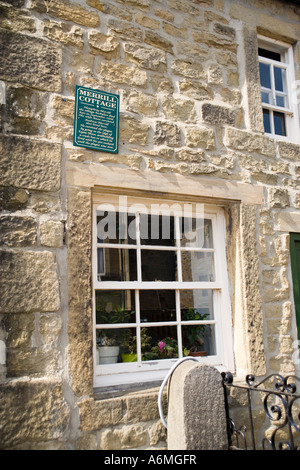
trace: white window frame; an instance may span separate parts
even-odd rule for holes
[[[139,382],[148,382],[162,380],[167,372],[178,359],[167,359],[142,362],[138,353],[138,362],[109,364],[100,365],[96,363],[96,328],[102,329],[96,324],[95,299],[96,290],[106,289],[123,290],[128,289],[135,290],[135,305],[137,317],[137,322],[128,324],[127,327],[137,327],[137,334],[138,340],[140,328],[145,327],[145,323],[139,322],[139,304],[138,293],[140,289],[173,289],[178,297],[180,289],[208,289],[213,290],[214,306],[214,319],[203,323],[215,325],[216,355],[198,358],[200,362],[212,365],[221,370],[234,370],[233,349],[232,324],[225,242],[226,236],[225,219],[223,209],[216,206],[205,206],[205,218],[212,219],[212,229],[214,244],[213,248],[199,249],[199,251],[214,251],[215,282],[180,282],[174,281],[170,282],[120,281],[97,281],[97,247],[102,246],[108,248],[113,245],[97,243],[96,224],[96,212],[99,205],[103,210],[103,204],[108,203],[108,210],[112,202],[117,203],[116,196],[97,195],[97,200],[93,205],[93,303],[94,307],[93,322],[94,356],[94,387],[101,387],[114,386]],[[178,201],[154,200],[132,197],[129,206],[133,203],[149,204],[178,203]],[[168,323],[177,326],[177,331],[182,323],[178,321],[180,310],[177,296],[177,320]],[[146,245],[142,249],[160,249],[158,246]],[[140,257],[141,247],[137,241],[137,257]],[[122,248],[133,248],[133,245],[121,244]],[[175,251],[181,251],[177,245]],[[178,341],[180,348],[180,335]],[[189,249],[195,251],[195,247]],[[138,278],[142,279],[139,273]],[[126,323],[121,326],[126,327]],[[155,326],[151,324],[146,326]]]
[[[278,61],[259,56],[258,58],[259,63],[263,63],[283,69],[286,71],[286,88],[285,92],[288,105],[287,107],[282,107],[275,105],[272,103],[261,103],[263,109],[268,109],[270,113],[279,112],[285,115],[286,136],[275,134],[273,126],[273,119],[270,119],[271,123],[271,133],[264,132],[266,135],[279,140],[291,141],[297,143],[299,142],[299,119],[297,103],[294,59],[293,46],[284,42],[270,39],[260,35],[258,35],[258,47],[274,52],[278,53],[282,56],[282,61]],[[272,92],[274,93],[275,89],[274,82],[272,84]],[[271,74],[271,81],[273,82],[273,74]],[[265,91],[264,90],[261,86],[261,91]]]

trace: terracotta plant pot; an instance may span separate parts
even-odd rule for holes
[[[196,357],[205,356],[207,355],[207,352],[205,351],[198,351],[196,352],[190,352],[188,355],[192,357]]]

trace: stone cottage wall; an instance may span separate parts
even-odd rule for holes
[[[1,209],[0,222],[1,260],[0,339],[6,350],[6,362],[0,366],[0,447],[30,449],[149,449],[166,447],[166,436],[157,411],[157,389],[133,391],[115,396],[95,396],[93,388],[91,274],[91,208],[93,192],[99,186],[128,190],[133,187],[184,194],[195,189],[195,194],[224,203],[228,225],[228,255],[237,372],[258,374],[295,371],[292,356],[296,332],[289,255],[289,231],[300,232],[299,145],[275,141],[263,135],[257,60],[257,32],[295,45],[296,79],[300,81],[299,8],[281,1],[211,0],[12,0],[0,3],[0,127],[0,195]],[[75,84],[120,94],[121,99],[119,154],[97,152],[72,146]]]

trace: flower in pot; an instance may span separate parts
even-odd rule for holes
[[[152,360],[163,359],[174,358],[178,357],[178,345],[176,340],[170,337],[166,337],[160,340],[153,340],[147,333],[146,327],[141,330],[141,336],[143,356],[143,360]]]

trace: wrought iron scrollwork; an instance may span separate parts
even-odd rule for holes
[[[269,424],[266,435],[262,438],[260,448],[264,449],[283,450],[291,450],[300,449],[300,395],[297,391],[297,385],[300,384],[300,379],[292,375],[284,377],[278,374],[273,374],[258,381],[253,374],[248,374],[245,379],[246,385],[237,385],[233,383],[233,376],[231,372],[222,373],[223,382],[225,393],[225,401],[227,413],[228,432],[230,449],[234,441],[238,442],[238,436],[243,436],[243,448],[247,448],[246,437],[246,433],[247,429],[244,425],[238,429],[235,423],[229,415],[229,409],[227,397],[227,391],[230,387],[246,391],[247,395],[247,403],[249,414],[250,429],[249,430],[252,441],[252,448],[255,449],[258,445],[255,439],[255,431],[254,414],[252,408],[252,397],[254,392],[260,392],[263,397],[262,401],[264,412]],[[266,386],[271,382],[271,387]]]

